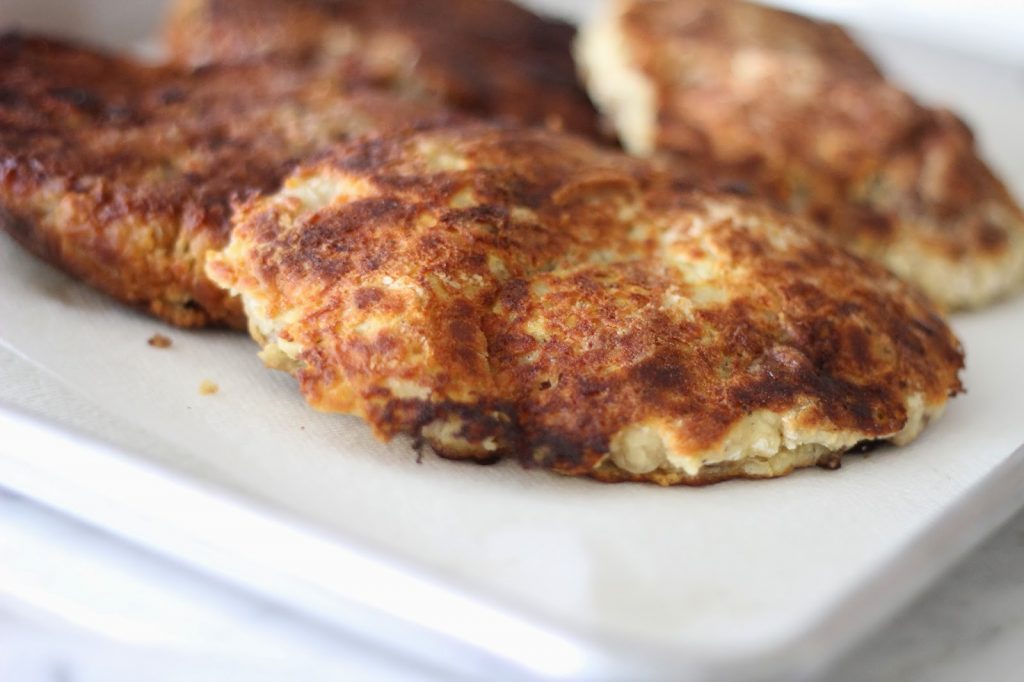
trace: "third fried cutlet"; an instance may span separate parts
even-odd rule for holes
[[[617,128],[625,146],[638,155],[666,154],[721,178],[741,179],[758,191],[807,216],[854,251],[881,262],[949,307],[981,306],[1024,286],[1024,212],[980,156],[970,131],[952,112],[925,107],[886,79],[867,54],[839,27],[755,4],[733,0],[609,0],[607,8],[582,30],[577,52],[592,95]]]

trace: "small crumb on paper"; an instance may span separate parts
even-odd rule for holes
[[[216,394],[219,390],[219,386],[214,382],[208,379],[204,379],[199,386],[199,394],[206,396]]]
[[[147,344],[153,347],[163,349],[170,347],[172,344],[172,340],[168,337],[158,333],[156,333],[149,338]]]

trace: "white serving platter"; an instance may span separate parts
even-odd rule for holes
[[[481,467],[416,457],[407,439],[381,445],[357,419],[316,413],[305,407],[288,377],[262,369],[249,339],[226,332],[184,332],[131,312],[25,255],[8,239],[0,237],[0,343],[58,379],[126,428],[109,436],[119,447],[68,432],[10,409],[0,409],[0,484],[313,616],[453,673],[492,677],[534,675],[557,678],[792,679],[812,674],[912,597],[1024,502],[1024,298],[952,319],[968,351],[967,395],[956,398],[945,417],[912,446],[848,458],[840,472],[808,470],[777,481],[727,483],[700,489],[600,484],[521,469],[510,463]],[[947,103],[973,123],[984,151],[1020,196],[1024,193],[1024,77],[1015,71],[889,40],[864,38],[898,79],[926,100]],[[154,349],[145,342],[156,331],[173,338],[171,349]],[[200,396],[197,386],[206,378],[221,386],[216,396]]]

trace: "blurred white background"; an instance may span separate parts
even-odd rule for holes
[[[932,44],[998,61],[1024,66],[1024,0],[766,0],[766,4],[773,4],[820,16],[855,27],[885,33],[908,36]]]

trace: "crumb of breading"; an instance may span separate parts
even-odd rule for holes
[[[213,395],[219,391],[219,386],[214,382],[208,379],[204,379],[199,386],[199,393],[204,396]]]
[[[147,344],[153,347],[163,349],[170,347],[172,345],[172,341],[170,338],[159,333],[156,333],[148,339]]]

